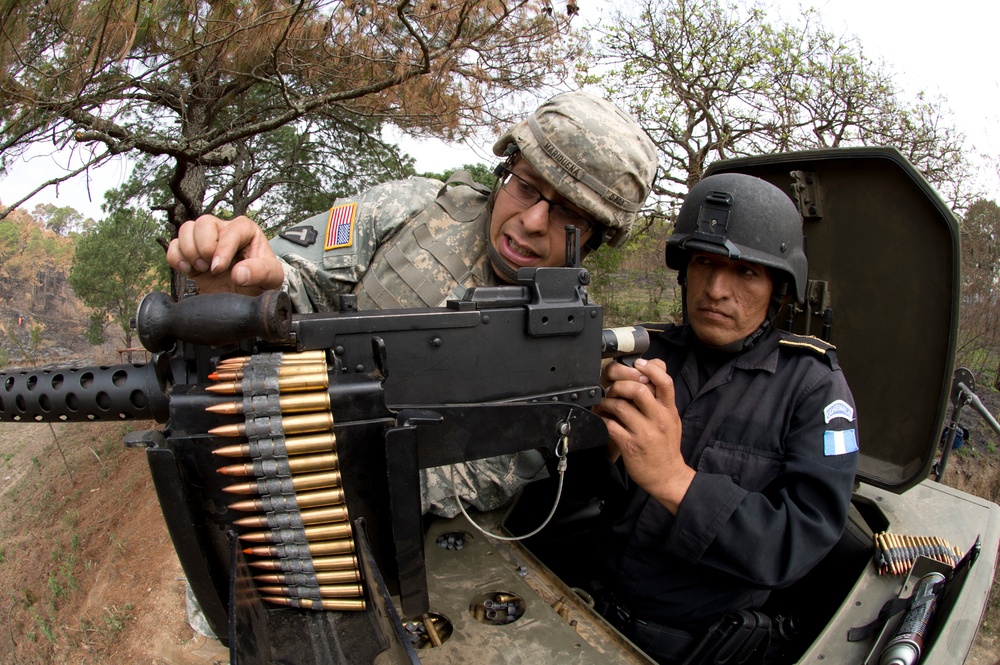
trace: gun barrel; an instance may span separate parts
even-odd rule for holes
[[[31,422],[83,421],[148,419],[166,423],[169,410],[169,400],[164,390],[163,369],[152,363],[74,368],[69,367],[0,373],[0,421]]]

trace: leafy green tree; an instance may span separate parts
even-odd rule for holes
[[[997,324],[1000,319],[1000,207],[994,201],[979,199],[970,206],[961,224],[962,268],[962,298],[959,329],[960,338],[957,353],[957,363],[975,372],[988,374],[996,368],[994,383],[1000,382],[1000,328]]]
[[[345,174],[357,156],[347,151],[374,142],[388,123],[411,135],[456,138],[510,110],[507,99],[562,81],[579,48],[568,27],[576,3],[556,12],[550,3],[486,0],[361,0],[302,0],[280,3],[246,0],[227,2],[109,2],[105,0],[12,0],[0,7],[4,35],[0,43],[0,127],[0,172],[5,172],[14,158],[35,144],[50,141],[57,147],[74,147],[84,163],[78,170],[39,184],[38,191],[119,155],[146,156],[167,196],[156,202],[173,226],[217,210],[248,211],[273,190],[278,193],[261,206],[277,206],[291,199],[278,188],[282,177],[305,181],[304,193],[330,189],[317,165],[338,152]],[[363,155],[364,159],[393,161],[394,155],[383,146]]]
[[[78,241],[69,278],[71,286],[84,303],[94,310],[88,337],[95,338],[94,322],[114,323],[120,331],[125,348],[133,348],[133,334],[131,321],[141,297],[156,287],[162,288],[167,282],[167,272],[162,249],[154,239],[161,229],[149,212],[122,207],[97,223],[93,230],[81,236]]]
[[[88,222],[93,223],[91,219],[86,220],[80,212],[70,206],[58,207],[51,203],[37,204],[31,212],[33,218],[58,235],[66,236],[74,232],[80,232]]]
[[[378,123],[372,119],[358,118],[349,123],[319,118],[302,126],[286,126],[235,143],[237,158],[230,164],[209,170],[206,174],[205,212],[222,216],[247,215],[253,218],[270,234],[330,207],[336,198],[360,191],[385,180],[405,177],[413,172],[411,158],[400,154],[397,147],[380,140]],[[169,212],[173,199],[170,186],[173,172],[171,158],[144,155],[137,161],[127,182],[106,197],[105,210],[109,211],[118,206],[143,206],[153,210]]]
[[[702,175],[706,164],[716,159],[804,149],[862,145],[896,145],[954,206],[968,205],[962,184],[968,177],[968,167],[963,155],[964,137],[947,122],[948,115],[941,102],[920,97],[914,104],[903,99],[887,67],[866,57],[858,39],[844,39],[823,28],[815,11],[806,11],[801,25],[785,25],[770,21],[761,4],[742,5],[731,0],[641,0],[617,11],[592,55],[603,67],[581,80],[599,85],[633,112],[659,148],[662,166],[655,191],[677,202]]]
[[[447,181],[456,171],[463,170],[469,173],[474,181],[487,187],[492,188],[496,182],[496,177],[494,173],[494,167],[481,163],[469,163],[455,169],[438,173],[430,172],[418,174],[424,177],[440,180],[443,182]]]

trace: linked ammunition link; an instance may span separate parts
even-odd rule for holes
[[[329,382],[324,351],[297,354],[268,353],[220,361],[210,377],[215,382],[206,389],[212,393],[238,396],[240,400],[206,407],[211,413],[243,416],[244,422],[213,427],[208,433],[222,437],[239,437],[245,441],[215,448],[218,457],[249,459],[217,469],[222,476],[247,479],[222,488],[231,494],[252,496],[229,504],[229,509],[253,514],[232,521],[236,527],[256,529],[239,535],[250,566],[262,572],[254,576],[262,599],[272,604],[316,610],[361,611],[365,609],[364,591],[341,480],[328,390]]]
[[[879,574],[905,575],[909,573],[917,556],[925,556],[952,566],[956,565],[962,558],[962,552],[940,537],[934,536],[914,536],[890,533],[886,531],[874,534],[875,553],[874,560]]]

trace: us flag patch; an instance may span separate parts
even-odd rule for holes
[[[324,250],[329,250],[352,246],[353,242],[354,223],[357,203],[351,203],[331,208],[329,217]]]

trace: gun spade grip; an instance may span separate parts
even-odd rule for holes
[[[280,291],[268,291],[256,297],[228,293],[195,295],[175,303],[166,293],[155,292],[146,296],[140,304],[136,316],[136,325],[142,345],[151,352],[171,351],[178,340],[191,343],[216,346],[234,343],[250,338],[257,338],[270,342],[288,342],[291,336],[291,304],[287,293]]]

